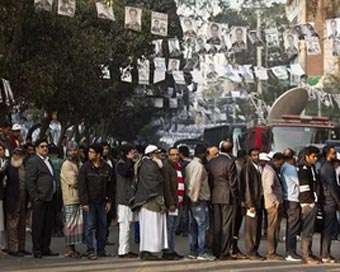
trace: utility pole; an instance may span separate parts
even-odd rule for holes
[[[261,36],[261,10],[259,9],[256,10],[257,16],[257,34],[260,39]],[[262,51],[263,47],[258,46],[257,49],[257,65],[258,67],[262,67]],[[258,94],[261,96],[262,94],[262,86],[263,88],[262,81],[260,80],[258,80],[257,89]]]

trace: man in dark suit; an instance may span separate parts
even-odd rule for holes
[[[336,231],[336,226],[337,222],[336,215],[336,211],[340,206],[340,190],[337,184],[336,174],[334,164],[335,159],[336,161],[337,152],[334,146],[326,146],[323,150],[324,155],[326,160],[322,165],[320,169],[320,179],[322,188],[321,192],[323,194],[321,198],[323,200],[322,204],[323,212],[323,227],[321,231],[321,258],[323,263],[334,263],[337,261],[331,256],[330,252],[332,236]]]
[[[259,164],[259,149],[255,148],[250,149],[248,153],[249,159],[243,168],[241,174],[241,178],[244,190],[244,195],[243,197],[246,210],[245,223],[245,245],[247,253],[247,257],[252,260],[265,260],[259,255],[258,251],[261,238],[262,221],[263,205],[263,191],[261,177],[261,170]]]
[[[50,248],[51,236],[51,223],[53,219],[53,196],[56,191],[56,186],[52,164],[48,157],[47,141],[44,139],[40,139],[36,141],[35,148],[36,154],[28,160],[25,167],[26,175],[26,185],[31,200],[33,204],[32,227],[33,252],[35,258],[40,258],[43,256],[56,256],[59,254],[51,252]]]
[[[208,165],[208,169],[211,177],[212,193],[212,197],[211,201],[213,205],[214,217],[214,255],[219,257],[222,260],[234,259],[229,255],[233,236],[233,229],[236,207],[239,197],[238,192],[237,175],[235,159],[229,154],[233,146],[227,141],[222,143],[220,150],[220,156],[211,160]]]

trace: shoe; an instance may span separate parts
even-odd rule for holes
[[[190,253],[187,257],[189,258],[187,259],[192,259],[193,260],[197,259],[197,255],[193,253]]]
[[[97,252],[97,257],[113,257],[116,255],[112,254],[105,252]]]
[[[310,256],[303,258],[303,262],[310,265],[316,265],[320,263],[320,261]]]
[[[157,256],[152,254],[152,253],[145,251],[141,253],[140,256],[141,260],[146,261],[157,261],[161,259],[157,257],[159,256]]]
[[[338,262],[335,258],[330,257],[328,258],[322,258],[321,261],[323,263],[334,264]]]
[[[302,261],[302,257],[294,253],[287,255],[285,259],[287,261],[296,262],[300,262]]]
[[[258,261],[264,261],[264,258],[258,254],[250,254],[252,255],[247,255],[247,257],[249,260]]]
[[[90,260],[97,260],[97,256],[93,253],[91,252],[87,254],[87,258]]]
[[[138,258],[138,254],[131,252],[128,253],[120,255],[117,256],[120,258]]]
[[[44,256],[54,257],[59,256],[59,253],[57,253],[51,251],[49,252],[41,254]]]
[[[172,253],[163,253],[162,258],[162,260],[179,260],[179,257],[178,257]]]
[[[207,254],[199,255],[197,258],[197,260],[202,261],[215,261],[216,259],[216,257],[212,255],[205,253]]]
[[[223,255],[225,256],[221,256],[220,255],[219,260],[224,261],[230,261],[237,260],[237,258],[233,256],[229,255]]]
[[[19,251],[15,252],[8,252],[9,257],[10,256],[17,257],[24,257],[24,253],[23,253]]]
[[[21,252],[25,255],[30,256],[33,254],[31,252],[24,250],[19,250],[19,252]]]
[[[40,253],[36,253],[35,255],[34,253],[34,258],[36,258],[40,259],[44,256]]]
[[[269,254],[271,255],[267,255],[266,259],[270,261],[283,261],[284,259],[283,257],[277,254]]]
[[[181,255],[180,255],[176,252],[171,253],[179,259],[183,259],[185,257]]]
[[[231,254],[232,257],[238,260],[243,260],[247,259],[247,255],[246,257],[242,252],[238,252],[234,254]]]

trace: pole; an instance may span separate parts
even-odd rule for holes
[[[261,10],[259,9],[257,9],[257,33],[258,37],[261,37]],[[260,67],[262,66],[262,47],[258,46],[257,49],[257,66]],[[260,80],[258,80],[257,89],[259,95],[261,96],[262,94],[262,81]]]

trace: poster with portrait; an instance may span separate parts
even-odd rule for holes
[[[44,10],[50,12],[52,11],[53,3],[54,0],[34,0],[34,4],[36,9],[39,10]]]
[[[205,37],[201,36],[200,36],[196,39],[195,46],[195,52],[200,55],[203,55],[207,53],[207,45],[205,41],[206,40]]]
[[[207,28],[207,34],[206,32],[207,38],[207,43],[212,45],[219,46],[222,44],[222,37],[221,39],[222,29],[223,25],[217,23],[211,22],[210,22]]]
[[[156,53],[154,53],[156,57],[162,57],[163,55],[163,51],[162,46],[163,40],[161,39],[156,40],[152,41],[152,43],[154,46],[154,52]]]
[[[332,50],[333,56],[340,56],[340,40],[339,38],[335,38],[333,39],[332,40]]]
[[[172,71],[172,75],[174,80],[176,84],[183,85],[185,84],[184,74],[183,71]]]
[[[205,73],[205,77],[207,82],[215,82],[217,81],[219,76],[217,64],[212,60],[214,59],[208,59],[206,63]]]
[[[196,20],[192,18],[188,17],[181,17],[180,20],[183,33],[185,39],[195,39],[197,36],[197,27]]]
[[[168,71],[171,72],[175,71],[179,71],[180,67],[180,60],[178,59],[169,59],[168,67]]]
[[[138,80],[139,84],[144,85],[148,85],[150,81],[150,63],[148,59],[138,59]]]
[[[142,10],[139,8],[131,7],[127,6],[126,8],[125,6],[125,28],[128,29],[138,32],[141,32],[142,28],[142,21],[141,23],[142,15]]]
[[[240,52],[247,49],[247,28],[245,27],[238,26],[234,26],[231,31],[231,41],[232,45],[231,49],[235,52]]]
[[[340,18],[332,18],[334,19],[330,19],[326,20],[327,34],[328,38],[333,39],[340,39]]]
[[[155,59],[154,57],[154,62],[155,70],[164,71],[168,70],[166,69],[166,65],[165,58],[157,57]]]
[[[111,79],[111,75],[110,73],[109,66],[107,65],[100,65],[102,73],[102,78],[105,79]]]
[[[279,33],[277,29],[275,28],[271,28],[273,29],[265,29],[266,45],[269,48],[278,47],[280,46],[279,39]]]
[[[290,77],[288,75],[287,68],[284,66],[275,66],[277,67],[272,67],[271,70],[275,77],[280,80],[286,80]]]
[[[319,38],[317,37],[312,37],[308,38],[305,38],[306,43],[307,55],[319,55],[321,52],[320,44],[319,42]]]
[[[239,74],[241,74],[241,75],[244,79],[246,83],[253,83],[254,81],[254,75],[252,69],[252,65],[241,65],[239,68]]]
[[[179,57],[181,54],[180,46],[179,41],[177,38],[171,38],[173,39],[169,39],[168,42],[169,53],[170,57]]]
[[[98,18],[103,19],[114,21],[115,21],[115,15],[114,17],[113,7],[102,2],[96,2],[96,8],[98,16]]]
[[[161,36],[166,37],[168,34],[168,14],[164,13],[154,12],[152,12],[151,21],[151,32],[152,34]]]
[[[249,30],[248,36],[249,40],[252,45],[257,47],[264,46],[264,42],[262,41],[261,36],[260,38],[256,30],[251,30],[250,32]]]
[[[227,52],[231,49],[232,45],[231,40],[231,35],[229,30],[228,25],[223,25],[221,35],[221,45],[220,52]]]
[[[156,108],[163,108],[164,106],[164,99],[162,98],[152,98],[153,106]]]
[[[64,16],[74,17],[76,8],[76,0],[58,0],[58,14]]]
[[[314,37],[319,37],[319,36],[315,29],[315,23],[313,22],[308,22],[302,25],[302,29],[305,39],[308,39]]]
[[[296,25],[295,25],[291,31],[293,34],[297,35],[297,36],[299,40],[304,39],[304,35],[303,31],[302,27],[303,29],[302,25],[298,24]]]
[[[299,51],[298,48],[299,42],[298,37],[296,34],[292,33],[286,33],[284,36],[284,40],[285,52],[288,56],[290,58],[295,56],[298,55]]]
[[[121,80],[123,82],[132,83],[132,73],[133,67],[131,65],[127,65],[129,66],[123,67],[120,68]]]

